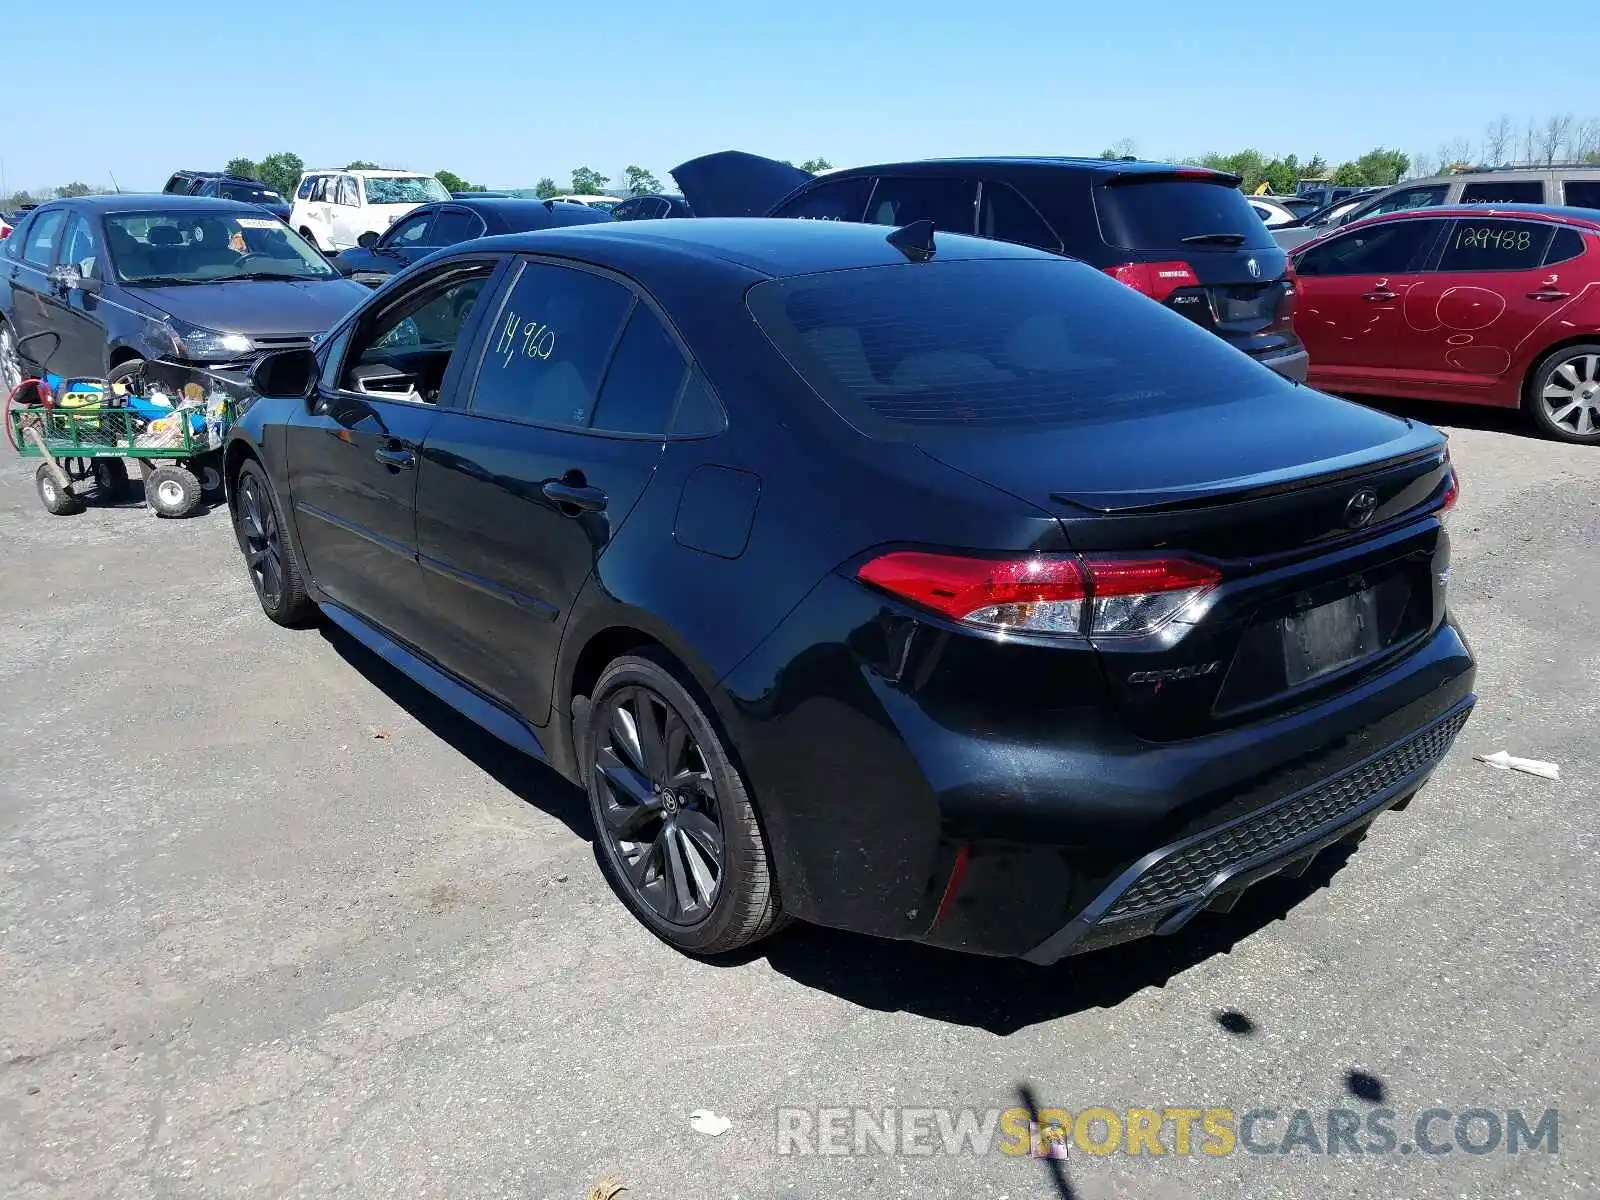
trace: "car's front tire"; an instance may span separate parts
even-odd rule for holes
[[[682,952],[714,956],[740,949],[771,935],[785,924],[766,842],[745,783],[711,718],[663,661],[632,654],[610,663],[596,685],[579,746],[600,862],[610,884],[633,913],[659,937]]]
[[[306,592],[304,580],[273,489],[262,467],[254,460],[244,462],[231,495],[231,516],[240,549],[245,559],[247,571],[264,613],[275,623],[288,627],[301,627],[313,619],[317,608]]]

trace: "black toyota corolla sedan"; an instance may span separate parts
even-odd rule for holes
[[[285,625],[325,617],[468,715],[586,789],[605,875],[651,931],[692,954],[726,952],[769,935],[789,918],[1040,963],[1145,934],[1170,934],[1266,875],[1291,871],[1412,798],[1447,752],[1473,706],[1474,659],[1447,611],[1447,516],[1458,488],[1441,433],[1294,384],[1089,266],[1027,247],[932,231],[834,222],[707,219],[611,223],[479,241],[434,255],[383,287],[314,349],[264,358],[254,374],[260,398],[233,429],[225,457],[230,503],[249,575],[268,616]]]

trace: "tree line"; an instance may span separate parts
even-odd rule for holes
[[[1240,176],[1244,190],[1253,192],[1264,182],[1274,194],[1293,194],[1300,179],[1323,178],[1338,186],[1389,186],[1407,178],[1421,178],[1455,171],[1501,167],[1548,167],[1559,163],[1600,166],[1600,118],[1578,119],[1567,113],[1521,122],[1506,114],[1489,123],[1480,138],[1458,137],[1442,143],[1436,150],[1409,153],[1380,146],[1354,159],[1332,165],[1319,154],[1302,159],[1294,154],[1270,157],[1255,149],[1168,159],[1219,170]],[[1136,142],[1126,137],[1101,152],[1101,158],[1138,157]]]

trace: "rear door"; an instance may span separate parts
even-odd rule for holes
[[[1265,353],[1290,343],[1287,309],[1286,256],[1237,188],[1235,178],[1203,170],[1116,172],[1092,189],[1102,237],[1120,262],[1107,268],[1110,273],[1212,331],[1234,341],[1249,341],[1251,353]]]
[[[493,311],[466,404],[441,416],[428,438],[418,500],[419,545],[427,595],[441,622],[440,662],[538,726],[549,720],[551,678],[561,634],[579,592],[647,485],[662,453],[673,408],[688,373],[686,356],[653,307],[616,275],[527,258]]]
[[[63,283],[54,284],[47,295],[52,309],[51,324],[61,333],[61,345],[53,365],[62,375],[99,378],[106,368],[108,338],[103,316],[104,308],[102,298],[93,292],[92,287],[68,287]],[[108,272],[99,232],[87,213],[71,213],[65,227],[63,245],[56,268],[74,268],[82,281],[103,283]]]
[[[1460,219],[1450,223],[1430,269],[1411,292],[1405,306],[1416,369],[1425,381],[1457,396],[1518,381],[1537,349],[1559,339],[1559,333],[1536,336],[1542,328],[1560,327],[1561,315],[1583,289],[1576,273],[1585,250],[1582,236],[1575,230],[1555,223],[1500,218]]]
[[[403,641],[427,650],[434,631],[417,562],[416,492],[422,446],[441,408],[453,402],[466,357],[456,351],[470,342],[479,299],[500,262],[492,259],[457,260],[437,267],[346,328],[329,347],[321,379],[305,410],[286,425],[285,436],[293,516],[310,576],[328,597]]]
[[[1353,227],[1301,252],[1294,262],[1299,285],[1295,325],[1310,357],[1310,380],[1318,386],[1382,392],[1386,382],[1417,373],[1421,350],[1408,318],[1407,293],[1424,278],[1421,272],[1449,221],[1409,217]]]
[[[25,361],[58,373],[62,362],[60,351],[61,331],[55,318],[58,314],[51,301],[53,286],[49,275],[63,236],[66,214],[64,209],[40,209],[31,214],[31,218],[13,238],[21,242],[16,259],[7,259],[5,264],[12,291],[10,315],[14,333],[19,343],[26,338],[33,339],[19,346],[19,352]]]

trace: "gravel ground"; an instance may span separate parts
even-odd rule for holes
[[[1533,440],[1513,421],[1477,420],[1452,434],[1465,492],[1455,518],[1454,604],[1480,655],[1480,709],[1432,785],[1406,813],[1386,817],[1344,868],[1257,889],[1233,914],[1204,917],[1179,938],[1033,970],[800,928],[732,967],[680,958],[628,918],[594,868],[580,795],[487,737],[335,634],[279,631],[259,614],[220,511],[182,522],[157,521],[136,505],[53,519],[40,510],[26,463],[0,462],[0,1195],[8,1197],[580,1197],[607,1172],[628,1185],[620,1200],[876,1197],[1541,1197],[1597,1195],[1597,802],[1600,651],[1592,605],[1600,584],[1600,452]],[[1253,1137],[1275,1149],[1302,1108],[1323,1132],[1326,1109],[1394,1109],[1395,1152],[1095,1155],[1075,1145],[1063,1163],[1005,1154],[779,1154],[778,1109],[842,1106],[1007,1109],[1025,1095],[1051,1107],[1276,1109]],[[1558,1152],[1408,1153],[1416,1113],[1559,1109]],[[1561,763],[1561,783],[1491,770],[1470,756],[1499,749]],[[690,1127],[701,1107],[733,1122],[718,1138]],[[1448,1145],[1453,1120],[1430,1127]]]

